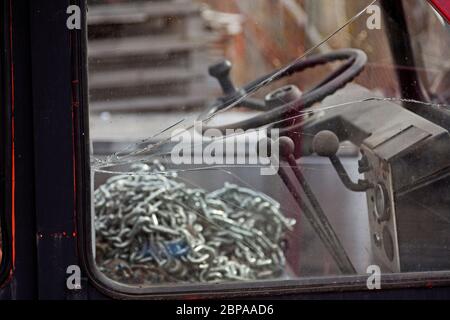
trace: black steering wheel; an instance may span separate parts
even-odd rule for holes
[[[246,130],[259,128],[271,124],[282,122],[287,118],[298,114],[298,112],[307,108],[329,96],[356,78],[365,67],[367,60],[367,55],[362,51],[358,49],[343,49],[328,53],[315,55],[299,60],[285,68],[281,68],[246,85],[238,91],[235,89],[230,80],[223,77],[227,72],[223,64],[217,65],[210,69],[210,74],[217,77],[226,95],[218,99],[204,112],[198,118],[199,121],[203,121],[202,130],[204,132],[209,129],[218,129],[224,134],[227,129],[239,129]],[[264,105],[263,101],[244,97],[250,92],[252,92],[265,85],[303,71],[306,69],[337,61],[346,61],[341,66],[329,74],[318,84],[314,88],[292,101],[271,108]],[[255,110],[262,111],[261,113],[249,119],[221,126],[208,126],[207,124],[210,118],[215,114],[240,104]]]

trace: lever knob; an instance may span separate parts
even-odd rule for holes
[[[294,154],[295,148],[295,144],[292,139],[286,136],[283,136],[278,139],[278,141],[280,154],[284,159],[288,158]]]
[[[283,159],[287,159],[294,154],[295,149],[295,145],[292,139],[286,136],[282,136],[275,142],[278,144],[280,155]],[[270,138],[264,138],[258,141],[258,154],[260,155],[262,154],[266,156],[271,156],[272,150],[272,143],[274,143],[274,141]]]
[[[326,157],[330,157],[335,156],[339,148],[340,143],[338,137],[331,131],[325,130],[316,134],[313,140],[312,147],[313,145],[313,151],[320,156]]]
[[[226,95],[236,92],[235,86],[234,85],[231,80],[230,75],[232,64],[230,61],[226,60],[220,62],[210,66],[208,70],[210,76],[211,76],[217,79],[223,91]]]
[[[316,134],[313,140],[312,147],[313,145],[313,151],[320,156],[327,157],[329,158],[338,175],[340,179],[347,188],[352,191],[359,192],[364,192],[374,187],[371,183],[365,180],[360,180],[356,183],[353,182],[336,154],[339,148],[339,139],[336,134],[328,130],[324,130]]]

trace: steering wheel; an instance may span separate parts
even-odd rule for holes
[[[358,76],[365,66],[367,61],[367,55],[362,51],[358,49],[343,49],[328,53],[315,55],[299,60],[285,68],[281,68],[246,85],[238,91],[234,87],[228,77],[231,64],[227,62],[210,67],[210,74],[218,79],[225,94],[226,95],[220,98],[198,117],[198,121],[203,121],[202,129],[202,133],[209,129],[219,129],[224,135],[227,129],[239,129],[246,130],[259,128],[271,124],[282,122],[288,117],[290,117],[320,101],[326,97],[334,93]],[[265,85],[303,71],[310,68],[338,61],[346,61],[341,66],[327,75],[321,82],[308,92],[304,93],[294,100],[279,105],[275,107],[265,106],[263,101],[244,97],[249,93]],[[232,108],[240,104],[252,109],[262,111],[260,114],[248,119],[230,124],[219,126],[208,126],[207,123],[216,113]]]
[[[299,115],[301,111],[324,99],[356,78],[364,68],[367,61],[367,56],[363,51],[354,49],[346,49],[324,54],[315,55],[305,59],[301,59],[286,67],[273,72],[248,84],[238,91],[234,87],[229,77],[230,63],[216,65],[210,68],[210,74],[218,79],[226,96],[220,98],[207,110],[199,116],[198,120],[202,121],[202,135],[208,129],[219,129],[223,135],[227,135],[226,129],[242,130],[255,129],[268,125],[286,128],[295,125],[295,121],[285,120]],[[279,167],[278,173],[282,180],[317,233],[343,273],[353,274],[355,270],[352,264],[334,231],[307,181],[303,176],[301,170],[298,170],[296,160],[299,155],[297,146],[300,140],[296,141],[289,137],[289,130],[287,135],[279,138],[280,146],[280,155],[291,167],[297,180],[301,186],[308,201],[303,201],[303,195],[297,191],[283,166]],[[309,91],[303,94],[291,86],[280,89],[269,95],[268,103],[266,104],[258,100],[246,98],[248,94],[274,81],[282,79],[309,68],[330,63],[337,61],[345,61],[340,67],[330,73],[317,85]],[[239,104],[262,112],[252,118],[230,124],[214,127],[206,124],[215,114],[232,108]],[[331,133],[325,133],[314,139],[316,152],[333,157],[339,146],[339,140]],[[360,189],[358,185],[346,180],[348,186]],[[304,204],[310,202],[311,209]],[[270,148],[271,144],[265,146]],[[196,125],[196,130],[200,129]],[[339,165],[338,160],[335,165]]]

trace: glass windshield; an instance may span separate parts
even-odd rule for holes
[[[109,278],[123,284],[147,287],[166,285],[247,283],[267,280],[283,282],[314,277],[375,274],[379,278],[386,273],[450,270],[450,147],[448,106],[445,79],[449,58],[436,59],[448,55],[449,30],[439,24],[439,34],[433,27],[440,19],[427,23],[420,17],[434,14],[431,7],[422,0],[404,1],[408,4],[386,7],[377,1],[309,0],[234,1],[202,0],[131,1],[91,0],[88,13],[90,118],[94,255],[98,270]],[[420,67],[402,46],[406,40],[413,42],[413,52],[420,52],[422,74],[399,75],[398,70]],[[402,22],[411,18],[422,20],[411,34],[392,32],[395,28],[403,30]],[[417,77],[425,81],[432,98],[405,95],[405,89],[415,93],[421,84]]]
[[[426,2],[410,1],[404,1],[408,13],[407,18],[410,31],[415,52],[416,63],[421,76],[422,81],[428,93],[432,99],[439,102],[448,103],[450,98],[450,27],[435,9]]]

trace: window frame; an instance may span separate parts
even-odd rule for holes
[[[15,195],[14,178],[15,174],[14,145],[13,141],[14,133],[14,123],[13,112],[14,108],[13,91],[14,82],[12,64],[12,54],[11,41],[12,33],[10,32],[11,18],[7,1],[3,1],[0,8],[1,25],[0,30],[0,135],[0,220],[0,225],[2,237],[2,258],[0,262],[0,288],[8,283],[13,269],[14,259],[13,247],[14,239],[13,223],[14,219],[14,205]]]
[[[219,284],[170,284],[147,287],[133,286],[119,283],[110,279],[98,270],[94,257],[93,244],[95,240],[92,230],[93,213],[91,199],[91,178],[89,120],[87,46],[88,48],[86,14],[87,0],[75,0],[71,3],[80,5],[82,14],[82,31],[75,34],[72,45],[73,57],[72,65],[73,79],[78,80],[79,84],[74,94],[78,99],[78,111],[73,124],[76,135],[74,153],[77,183],[75,190],[77,197],[76,207],[78,223],[78,246],[84,269],[90,282],[102,293],[112,298],[129,299],[144,299],[191,298],[202,299],[221,298],[270,297],[292,295],[303,295],[334,293],[340,296],[344,293],[350,293],[366,294],[370,292],[388,292],[392,290],[444,287],[450,287],[450,271],[382,274],[381,290],[370,291],[367,287],[367,275],[301,278],[302,279],[227,283]],[[389,1],[381,1],[388,5]]]

